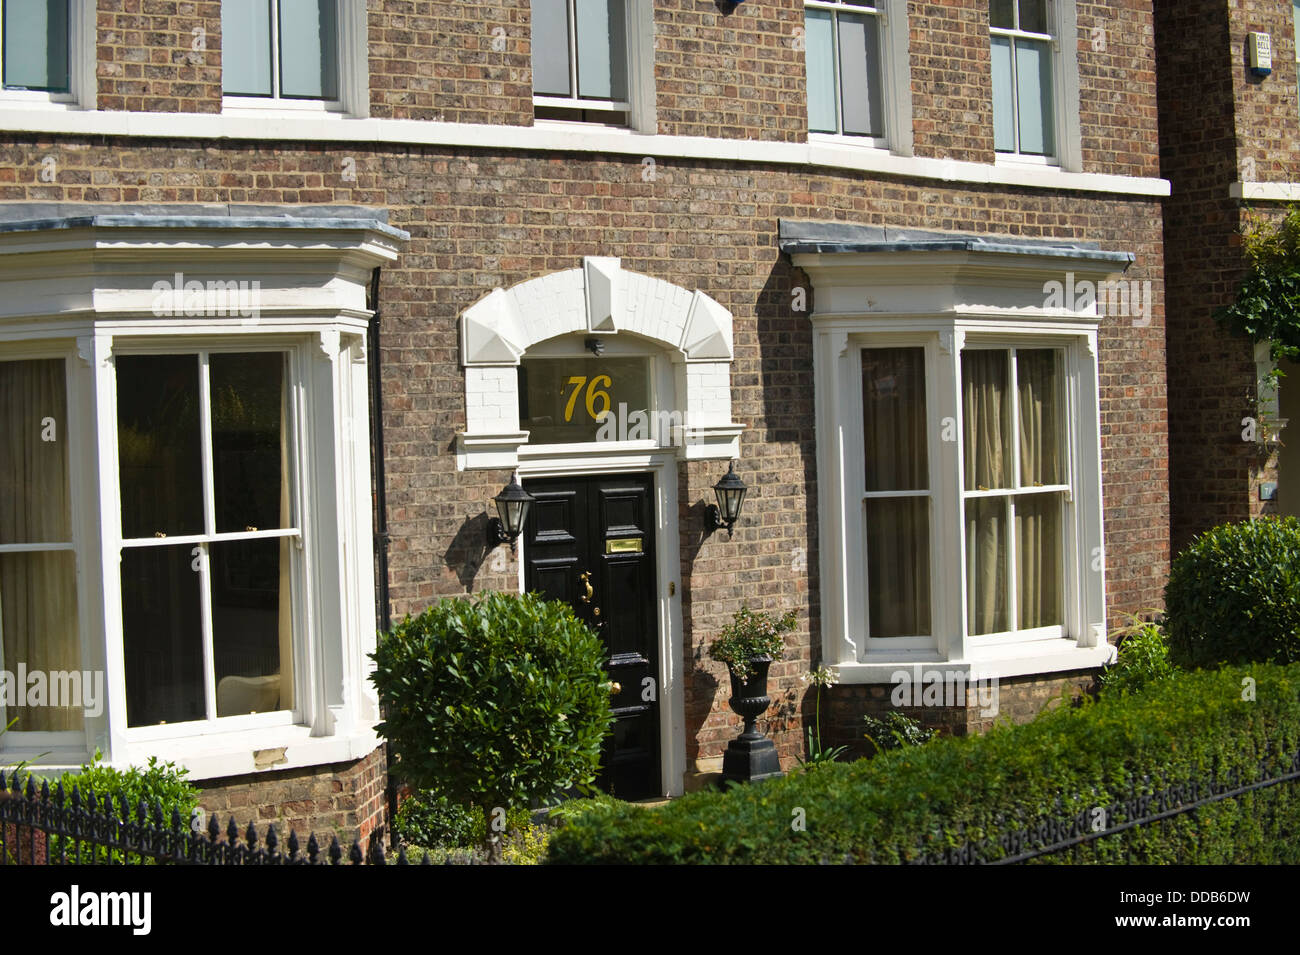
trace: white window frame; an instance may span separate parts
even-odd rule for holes
[[[651,0],[626,0],[625,26],[628,76],[627,81],[628,101],[607,101],[533,94],[533,107],[556,108],[575,111],[586,110],[623,112],[627,118],[624,125],[582,121],[578,117],[559,119],[533,118],[536,126],[614,129],[626,129],[641,133],[657,133],[654,72],[654,20]],[[571,87],[576,90],[576,29],[574,0],[567,0],[570,45],[569,56]]]
[[[1079,79],[1077,55],[1078,45],[1077,10],[1075,0],[1046,0],[1049,34],[1038,34],[1012,29],[989,26],[990,45],[992,36],[1049,41],[1053,85],[1052,102],[1054,120],[1055,154],[1048,156],[996,151],[995,160],[998,165],[1057,167],[1064,171],[1082,172]],[[1012,120],[1018,144],[1019,135],[1018,104],[1017,114]],[[1013,94],[1015,89],[1014,76],[1015,60],[1013,55]],[[1014,7],[1018,18],[1018,2]]]
[[[69,91],[56,93],[30,90],[12,90],[0,88],[0,108],[60,110],[96,109],[97,99],[96,3],[92,0],[70,0],[68,21]],[[0,56],[3,55],[3,17],[0,17]]]
[[[368,29],[366,5],[348,0],[337,0],[338,51],[337,60],[339,98],[334,100],[245,96],[222,94],[222,110],[224,114],[263,117],[276,116],[325,119],[366,118],[369,114]],[[275,0],[272,19],[272,89],[278,88],[279,80],[276,64],[279,26],[278,7],[279,0]]]
[[[116,358],[122,356],[180,356],[197,358],[203,387],[200,393],[200,443],[203,473],[204,532],[172,535],[157,540],[121,538],[121,551],[153,546],[191,545],[203,549],[199,570],[205,632],[202,637],[206,718],[200,720],[153,725],[127,726],[125,736],[133,741],[173,739],[207,733],[292,725],[305,717],[299,704],[302,687],[300,666],[307,665],[303,612],[311,550],[304,538],[301,453],[306,437],[300,424],[307,395],[303,378],[308,344],[290,339],[276,340],[259,336],[252,340],[217,338],[182,348],[167,340],[138,339],[114,347],[114,419],[116,423]],[[288,666],[294,682],[294,707],[273,712],[216,717],[216,683],[213,670],[214,643],[210,616],[211,585],[210,544],[249,539],[274,539],[290,537],[290,593],[293,657]],[[268,352],[287,355],[285,374],[289,396],[287,445],[290,458],[288,499],[292,527],[246,533],[218,532],[212,525],[214,500],[210,394],[207,359],[214,354]],[[112,442],[116,461],[118,435],[115,427]],[[124,635],[124,620],[117,634]],[[121,501],[120,482],[116,492]]]
[[[820,10],[832,13],[835,24],[839,13],[873,15],[877,18],[879,34],[881,95],[883,114],[882,136],[876,137],[851,134],[808,131],[808,142],[849,146],[858,149],[870,148],[907,156],[912,155],[912,120],[908,15],[906,0],[875,0],[869,5],[852,3],[847,0],[804,0],[804,34],[806,59],[807,10]],[[837,125],[842,127],[840,77],[837,69],[835,74]],[[838,30],[833,28],[834,43],[838,52]]]

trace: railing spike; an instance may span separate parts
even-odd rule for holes
[[[220,828],[217,815],[215,812],[209,818],[207,826],[209,841],[214,844],[218,841],[220,834]]]
[[[228,825],[226,830],[227,840],[232,847],[237,843],[239,834],[233,815],[229,817]]]
[[[364,856],[359,844],[358,840],[354,839],[349,854],[349,858],[352,865],[359,865],[364,861]]]
[[[331,842],[328,852],[328,856],[330,860],[330,865],[338,865],[342,855],[342,851],[337,836],[333,836]]]
[[[287,843],[289,854],[290,861],[295,861],[299,851],[299,841],[295,830],[291,828]]]
[[[249,849],[255,849],[258,841],[258,836],[253,822],[251,819],[245,832],[245,840]]]
[[[309,836],[307,848],[309,860],[309,863],[313,865],[317,864],[317,859],[320,849],[316,836],[313,831]]]

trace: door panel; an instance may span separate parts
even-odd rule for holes
[[[524,482],[527,490],[537,498],[525,524],[525,588],[571,604],[576,614],[603,638],[608,656],[608,679],[621,687],[611,698],[617,720],[602,757],[601,788],[625,800],[661,796],[657,608],[655,596],[653,479],[648,475],[538,479]]]

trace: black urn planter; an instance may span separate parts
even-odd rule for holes
[[[723,765],[723,781],[749,782],[783,775],[774,743],[762,735],[756,728],[755,722],[768,708],[771,701],[767,693],[767,677],[772,658],[768,656],[756,656],[749,659],[752,672],[748,681],[742,682],[732,669],[728,667],[731,683],[731,696],[728,702],[733,711],[744,719],[744,729],[740,736],[730,742],[724,754]]]

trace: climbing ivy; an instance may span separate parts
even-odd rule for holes
[[[1233,332],[1247,336],[1256,342],[1270,342],[1272,360],[1300,358],[1300,205],[1292,205],[1280,222],[1261,215],[1251,215],[1242,231],[1242,247],[1251,267],[1240,282],[1234,302],[1216,311],[1215,317]]]

